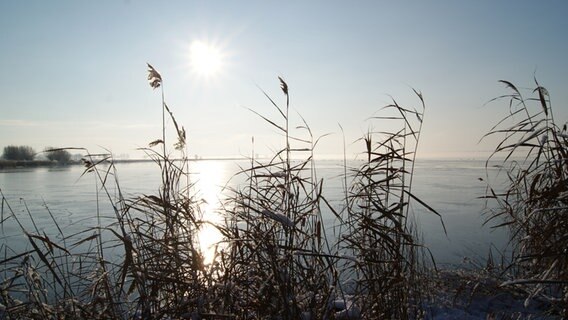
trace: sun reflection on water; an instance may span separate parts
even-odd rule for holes
[[[210,264],[214,258],[216,247],[221,247],[222,235],[213,225],[223,223],[223,218],[219,210],[221,206],[221,192],[224,185],[227,181],[226,171],[226,164],[220,161],[196,161],[191,164],[191,170],[194,174],[193,177],[198,197],[204,200],[201,206],[202,216],[202,220],[209,223],[202,224],[198,233],[199,240],[205,264]]]

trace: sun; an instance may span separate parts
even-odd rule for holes
[[[200,76],[208,78],[217,75],[223,67],[223,56],[220,50],[212,44],[201,41],[193,41],[189,48],[189,61],[191,69],[193,72]]]

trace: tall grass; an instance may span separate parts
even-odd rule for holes
[[[119,282],[116,271],[119,266],[107,253],[114,244],[106,240],[106,232],[115,232],[113,227],[101,223],[102,218],[99,209],[99,197],[110,197],[111,193],[108,186],[103,183],[97,191],[94,211],[98,224],[74,234],[65,234],[50,210],[46,208],[58,232],[57,237],[62,243],[58,243],[45,233],[40,231],[34,220],[32,212],[25,206],[31,226],[31,231],[24,224],[25,217],[16,214],[2,193],[2,207],[3,225],[9,222],[16,222],[28,243],[26,252],[14,252],[5,243],[3,249],[4,258],[0,263],[3,267],[2,299],[3,311],[2,316],[15,319],[28,318],[32,319],[61,317],[66,318],[124,318],[128,313],[128,309],[122,298],[123,291],[114,284]],[[88,155],[85,160],[88,165],[85,172],[92,170],[98,182],[102,182],[114,174],[112,164],[103,171],[93,169],[96,164],[108,160],[108,155]],[[118,208],[112,203],[118,218]]]
[[[54,218],[54,224],[58,227],[63,244],[56,243],[36,227],[31,212],[30,217],[34,230],[27,230],[2,195],[2,222],[12,219],[20,226],[31,247],[28,252],[11,254],[8,247],[3,248],[5,258],[0,263],[4,267],[2,303],[5,309],[2,314],[12,318],[46,318],[59,317],[101,319],[124,319],[128,318],[161,319],[183,315],[204,313],[207,307],[202,298],[206,289],[207,277],[197,236],[197,231],[202,223],[201,219],[200,204],[190,182],[185,151],[185,129],[178,125],[171,111],[165,102],[161,76],[152,66],[148,65],[148,79],[152,88],[161,89],[162,137],[152,142],[143,150],[160,167],[162,179],[160,189],[154,194],[146,194],[127,199],[122,193],[116,168],[110,154],[87,154],[84,158],[85,170],[83,175],[93,175],[97,188],[97,205],[94,212],[98,219],[97,226],[71,236],[65,235]],[[166,113],[170,116],[176,130],[176,142],[172,145],[179,155],[175,158],[170,155],[166,142]],[[105,225],[99,202],[100,197],[109,202],[114,215],[113,221]],[[151,148],[156,146],[161,147],[159,152]]]
[[[157,194],[140,196],[126,201],[123,222],[120,226],[124,231],[125,238],[121,238],[126,250],[126,257],[123,267],[123,274],[132,278],[129,289],[136,292],[137,312],[144,318],[162,318],[166,316],[177,316],[191,311],[201,312],[205,307],[200,299],[204,292],[206,281],[202,255],[197,235],[201,222],[200,202],[196,197],[187,169],[188,160],[185,152],[186,130],[179,125],[165,101],[161,75],[150,65],[148,65],[150,87],[161,90],[162,118],[162,138],[151,142],[150,146],[161,146],[161,151],[156,151],[149,148],[143,150],[160,167],[162,180],[161,187]],[[169,114],[177,134],[174,146],[179,153],[178,158],[172,158],[167,147],[165,120],[166,114]]]
[[[394,318],[403,319],[422,317],[422,280],[427,266],[423,258],[425,253],[419,240],[414,218],[411,213],[411,201],[423,205],[434,214],[440,215],[412,193],[412,180],[415,158],[420,138],[424,108],[424,101],[422,95],[415,91],[421,103],[422,112],[401,107],[396,101],[385,108],[385,112],[391,111],[390,115],[372,118],[376,120],[398,121],[402,123],[402,128],[395,132],[378,132],[370,131],[361,141],[365,144],[364,162],[360,167],[351,169],[352,180],[346,198],[346,214],[343,233],[339,244],[343,251],[353,255],[344,266],[349,278],[356,279],[356,293],[364,319]]]
[[[500,140],[489,160],[500,158],[500,172],[506,181],[506,186],[489,185],[487,197],[495,205],[488,215],[487,223],[493,223],[495,227],[508,228],[510,232],[510,241],[512,249],[512,262],[508,269],[511,273],[508,280],[502,286],[513,286],[526,292],[525,306],[536,300],[546,301],[550,307],[548,312],[568,319],[568,149],[568,135],[565,124],[560,127],[555,121],[549,92],[535,80],[536,87],[530,91],[528,99],[512,82],[502,81],[512,93],[496,98],[500,100],[507,99],[510,113],[490,130],[485,136],[501,136]]]
[[[323,181],[317,179],[313,158],[314,140],[310,129],[304,120],[299,128],[307,137],[299,137],[290,130],[290,98],[287,83],[280,79],[281,88],[287,101],[283,108],[267,95],[272,105],[278,112],[281,118],[273,121],[253,111],[283,135],[283,146],[266,164],[251,157],[251,167],[242,169],[238,174],[243,175],[248,183],[241,188],[232,190],[232,195],[226,203],[225,208],[229,225],[222,230],[230,243],[230,251],[228,257],[231,281],[240,293],[238,297],[239,313],[253,318],[278,317],[285,319],[298,319],[302,317],[317,319],[329,316],[327,305],[330,294],[330,283],[333,283],[332,258],[325,254],[326,240],[321,217],[322,189]]]
[[[412,214],[411,202],[438,213],[411,193],[414,162],[420,138],[424,105],[422,95],[416,92],[421,104],[421,111],[402,107],[395,102],[386,108],[384,117],[375,117],[373,121],[398,121],[402,129],[395,132],[371,132],[362,139],[366,161],[359,168],[346,168],[344,207],[335,207],[325,196],[324,180],[317,176],[314,152],[319,140],[303,118],[291,113],[289,85],[280,77],[280,87],[285,99],[283,106],[264,93],[278,117],[272,120],[256,110],[251,110],[282,136],[282,147],[267,160],[254,158],[254,140],[249,165],[236,173],[247,182],[229,189],[221,211],[227,221],[214,226],[225,236],[210,263],[205,264],[197,233],[205,224],[201,210],[202,202],[189,174],[185,130],[177,121],[166,103],[162,75],[148,64],[148,80],[152,88],[160,93],[163,135],[142,149],[161,171],[161,184],[155,193],[127,197],[122,192],[118,172],[110,154],[86,154],[84,177],[90,176],[95,180],[97,205],[94,210],[98,225],[73,235],[66,235],[52,215],[60,241],[55,241],[35,227],[29,231],[2,194],[2,224],[12,221],[18,224],[30,247],[26,252],[15,252],[5,245],[0,248],[4,256],[0,262],[3,267],[0,318],[165,319],[169,318],[218,319],[366,319],[388,318],[407,319],[421,317],[424,294],[422,287],[427,265]],[[337,238],[329,238],[322,217],[323,211],[335,217]],[[166,135],[168,118],[176,130],[173,144]],[[108,207],[112,214],[112,221],[106,219]],[[111,207],[99,205],[100,200]]]

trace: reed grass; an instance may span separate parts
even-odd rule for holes
[[[5,309],[2,315],[9,319],[28,318],[32,319],[61,317],[62,318],[123,318],[127,313],[126,306],[120,298],[121,294],[115,285],[116,280],[114,271],[117,267],[116,262],[111,260],[105,254],[112,243],[105,242],[103,233],[112,229],[108,226],[104,226],[100,223],[96,226],[83,230],[77,234],[66,235],[47,206],[45,207],[58,231],[57,241],[40,231],[29,208],[25,206],[32,229],[28,230],[22,221],[23,217],[15,213],[2,193],[2,205],[3,224],[13,222],[17,224],[29,246],[25,253],[13,252],[5,245],[3,249],[4,258],[0,263],[3,267],[3,277],[2,304]],[[97,179],[106,179],[111,171],[97,171]],[[97,207],[94,212],[100,220],[98,201],[99,195],[97,190]],[[103,185],[101,192],[110,196],[107,186]],[[95,162],[93,154],[91,160]]]
[[[500,136],[500,140],[488,161],[500,157],[500,172],[506,183],[503,187],[495,183],[488,186],[487,196],[489,209],[486,222],[497,228],[506,228],[510,231],[511,262],[506,271],[505,281],[501,285],[522,290],[526,293],[525,306],[535,301],[545,301],[549,306],[547,313],[568,319],[568,219],[568,136],[565,124],[560,127],[555,121],[549,92],[535,80],[535,88],[529,91],[528,99],[512,82],[501,81],[512,92],[493,100],[508,100],[509,114],[492,128],[485,136]]]
[[[2,244],[2,282],[0,318],[179,319],[415,319],[423,317],[424,286],[428,265],[410,204],[422,205],[435,214],[440,215],[412,193],[412,178],[424,113],[424,101],[421,93],[415,91],[422,111],[402,107],[395,101],[384,110],[387,116],[373,117],[372,121],[398,121],[402,129],[395,132],[371,132],[363,138],[365,162],[358,168],[344,167],[345,197],[343,207],[336,207],[326,199],[324,180],[317,176],[314,152],[319,140],[302,117],[291,114],[289,85],[280,77],[279,82],[285,101],[283,105],[263,92],[279,117],[271,120],[261,112],[250,110],[282,136],[282,146],[266,161],[254,157],[254,138],[249,165],[235,174],[245,178],[246,183],[226,190],[226,199],[221,210],[226,222],[213,225],[225,236],[211,263],[205,264],[197,234],[205,224],[201,210],[202,202],[189,174],[185,132],[166,103],[162,75],[148,63],[148,82],[161,95],[162,136],[142,149],[161,170],[161,184],[155,193],[126,197],[122,191],[118,172],[110,153],[92,154],[85,150],[83,178],[93,177],[96,187],[96,209],[97,225],[72,235],[66,235],[52,214],[53,221],[59,232],[57,242],[35,227],[27,229],[2,194],[2,225],[12,221],[18,224],[29,245],[25,252],[14,252],[6,244]],[[329,238],[321,217],[324,210],[335,216],[337,238]],[[175,129],[174,143],[165,135],[168,116]],[[112,220],[106,219],[107,210],[111,210]],[[35,224],[33,216],[28,210],[30,221]]]
[[[165,101],[161,76],[152,66],[148,65],[148,79],[152,88],[161,90],[162,137],[152,142],[143,150],[161,169],[161,188],[154,194],[146,194],[127,199],[122,193],[116,168],[111,154],[87,154],[83,160],[85,167],[83,176],[92,175],[96,185],[96,207],[94,211],[98,221],[97,226],[70,236],[64,235],[56,220],[52,220],[59,230],[63,244],[56,243],[36,227],[33,216],[29,214],[34,230],[27,230],[2,194],[2,209],[3,223],[11,219],[18,224],[29,242],[31,249],[24,253],[9,254],[9,248],[4,247],[5,258],[0,263],[4,268],[2,299],[3,310],[1,315],[10,318],[37,318],[142,319],[163,319],[205,313],[207,306],[202,299],[208,280],[196,232],[201,224],[200,202],[194,192],[187,169],[187,157],[185,153],[185,130],[177,124],[176,120]],[[165,114],[169,114],[176,130],[177,138],[172,147],[180,154],[174,159],[166,145]],[[101,198],[109,204],[114,217],[111,222],[105,222],[100,204]],[[160,152],[151,148],[156,146],[161,147]]]
[[[331,270],[333,266],[331,257],[325,253],[326,240],[321,218],[322,181],[317,179],[313,157],[313,148],[317,143],[304,120],[300,128],[308,137],[297,137],[290,129],[290,102],[287,82],[280,78],[281,88],[286,98],[285,108],[281,108],[273,99],[266,95],[281,117],[279,120],[271,120],[253,111],[282,134],[284,147],[276,152],[267,163],[263,163],[251,156],[251,168],[243,168],[237,175],[244,175],[247,183],[243,188],[231,190],[231,195],[225,205],[228,223],[223,232],[231,244],[227,259],[232,276],[229,280],[239,291],[239,313],[254,318],[267,318],[298,319],[302,318],[319,319],[329,316],[327,302],[331,293],[329,284],[333,283]]]
[[[391,121],[398,121],[402,123],[401,130],[394,132],[379,132],[371,131],[359,141],[364,143],[364,162],[359,168],[352,168],[350,174],[351,182],[346,195],[346,207],[343,230],[339,245],[342,251],[353,256],[344,266],[343,272],[356,281],[355,293],[361,309],[362,318],[367,319],[394,318],[400,319],[419,318],[423,316],[422,308],[424,279],[427,268],[423,247],[420,243],[410,204],[414,202],[424,206],[431,212],[439,216],[438,212],[426,204],[412,193],[412,180],[415,157],[419,142],[425,106],[422,94],[415,91],[421,103],[422,110],[403,108],[395,101],[385,108],[385,112],[392,111],[388,115],[372,118],[372,120]]]

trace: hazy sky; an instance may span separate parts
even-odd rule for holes
[[[0,148],[9,145],[29,145],[40,151],[46,146],[87,147],[93,153],[108,147],[113,153],[140,157],[142,153],[136,149],[161,136],[160,92],[151,90],[146,79],[146,62],[150,63],[163,75],[166,101],[188,133],[189,153],[207,156],[250,154],[253,135],[258,154],[282,147],[282,139],[275,130],[244,107],[249,107],[273,119],[277,114],[259,88],[263,89],[279,103],[285,102],[276,77],[281,76],[288,82],[292,108],[302,114],[316,135],[331,134],[323,139],[316,153],[322,157],[342,153],[342,139],[338,123],[344,128],[346,141],[351,144],[371,127],[378,130],[384,125],[366,121],[394,97],[402,105],[412,107],[420,105],[411,88],[421,89],[427,104],[420,155],[471,157],[491,148],[490,144],[477,144],[478,140],[506,112],[506,102],[483,105],[489,100],[508,91],[496,81],[506,78],[521,87],[534,87],[533,75],[549,90],[558,122],[566,122],[568,111],[568,2],[564,1],[490,1],[62,1],[0,1]],[[198,76],[190,65],[189,47],[195,40],[217,47],[224,62],[215,77]],[[362,151],[363,145],[349,145],[349,152]],[[294,112],[293,124],[300,123]]]

